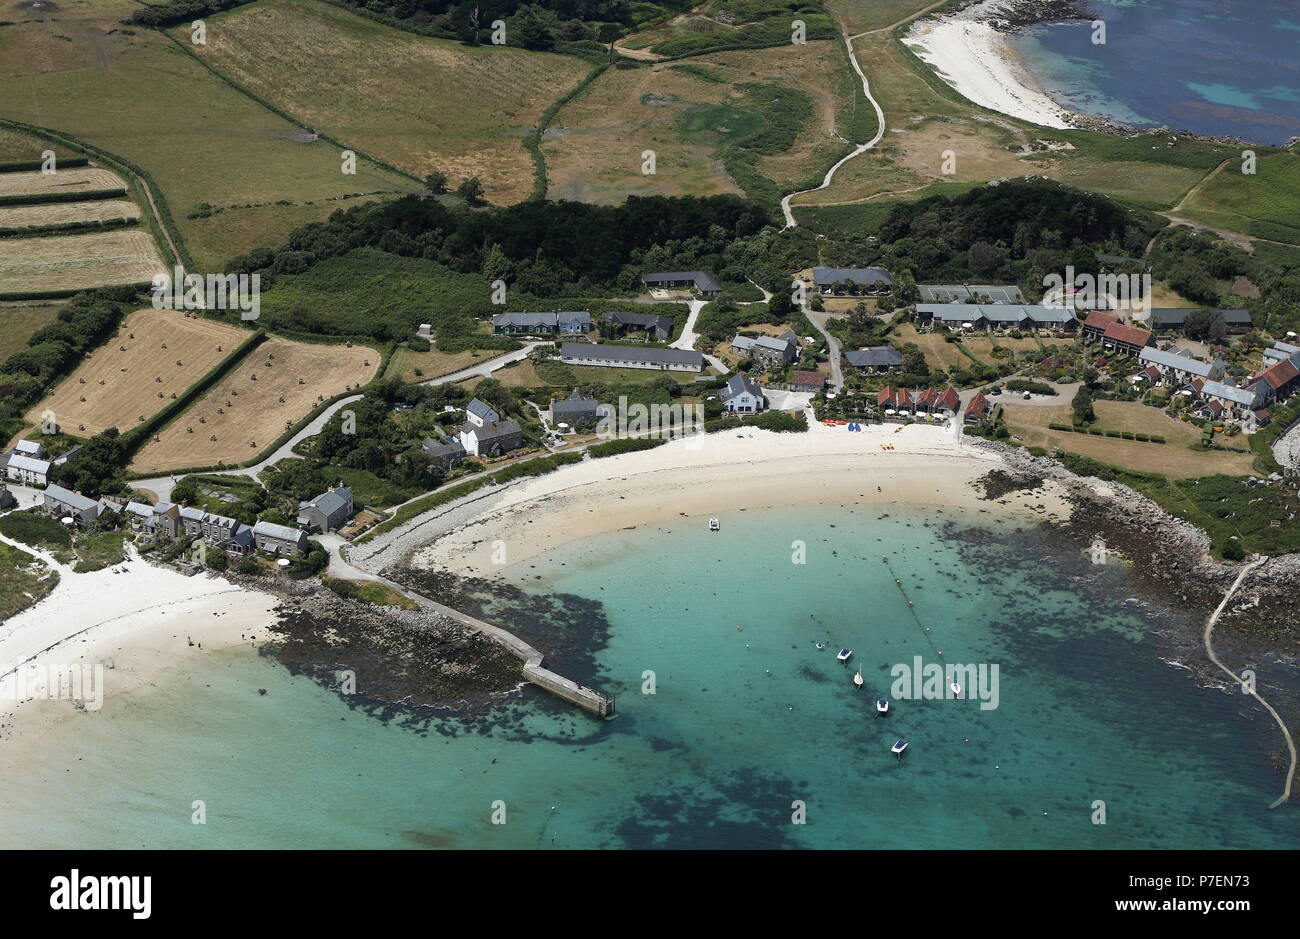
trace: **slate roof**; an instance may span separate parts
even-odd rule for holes
[[[469,402],[466,408],[466,412],[475,416],[486,422],[494,422],[500,419],[499,413],[489,405],[476,397]]]
[[[98,502],[73,491],[57,485],[50,485],[43,491],[48,495],[60,503],[76,510],[83,511],[98,506]]]
[[[37,456],[43,451],[43,445],[36,441],[24,439],[17,442],[13,448],[15,453],[27,456]]]
[[[701,353],[691,350],[666,349],[646,346],[625,346],[587,343],[566,343],[561,343],[561,357],[569,356],[612,361],[625,360],[640,361],[652,364],[683,364],[701,368],[704,362]]]
[[[1024,298],[1019,288],[1014,286],[982,285],[918,285],[917,289],[921,300],[928,303],[952,303],[972,300],[976,297],[987,296],[992,303],[1023,304]]]
[[[503,438],[509,435],[521,433],[521,427],[515,419],[508,419],[487,424],[481,427],[469,424],[464,425],[462,432],[474,434],[481,444]]]
[[[575,389],[570,395],[562,399],[556,399],[551,402],[551,407],[553,415],[584,415],[597,413],[599,405],[594,397],[585,396]]]
[[[301,512],[311,505],[328,517],[337,511],[346,507],[352,499],[352,490],[348,487],[342,486],[322,494],[307,502],[300,505]]]
[[[710,273],[702,271],[687,271],[685,272],[660,272],[645,274],[641,279],[647,284],[691,280],[700,291],[721,291],[721,286]]]
[[[260,520],[252,527],[255,534],[297,542],[301,539],[303,532],[299,529],[262,520]]]
[[[606,313],[605,319],[610,322],[628,326],[634,326],[644,329],[662,329],[671,333],[674,321],[668,316],[658,314],[627,312]]]
[[[1202,308],[1151,308],[1149,322],[1155,328],[1173,328],[1183,326],[1190,314]],[[1253,320],[1248,310],[1242,309],[1221,309],[1212,311],[1219,313],[1227,326],[1244,327],[1249,327],[1253,325]]]
[[[50,461],[37,459],[19,454],[13,454],[9,457],[8,466],[21,470],[42,474],[48,474],[51,465]]]
[[[892,285],[892,278],[889,272],[879,267],[855,268],[820,267],[811,268],[814,281],[819,285],[825,286],[847,281],[854,284],[865,285],[873,285],[882,284],[886,286]]]
[[[901,353],[891,345],[870,348],[846,352],[845,357],[849,364],[856,367],[889,367],[900,366],[903,361]]]
[[[730,377],[727,382],[726,388],[721,395],[721,400],[725,402],[743,393],[748,393],[760,399],[764,397],[760,387],[743,372],[738,372]]]
[[[1142,348],[1139,356],[1139,360],[1157,365],[1161,365],[1190,373],[1202,377],[1206,377],[1215,372],[1222,373],[1223,367],[1223,362],[1208,363],[1192,358],[1188,352],[1162,351],[1153,347]]]
[[[1242,388],[1215,381],[1206,381],[1202,388],[1202,393],[1208,397],[1215,397],[1232,401],[1239,404],[1252,405],[1256,402],[1257,396],[1255,392]]]

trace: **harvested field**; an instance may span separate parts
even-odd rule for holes
[[[97,167],[76,167],[59,170],[52,174],[44,174],[38,171],[0,173],[0,199],[18,196],[41,196],[74,192],[89,192],[127,188],[126,182],[114,172]]]
[[[0,231],[20,229],[37,229],[80,222],[104,222],[122,219],[139,220],[141,216],[139,208],[131,201],[115,200],[42,204],[36,205],[0,206]]]
[[[526,199],[533,185],[532,161],[522,143],[545,109],[584,78],[591,67],[576,58],[509,47],[471,46],[402,32],[323,4],[298,0],[264,0],[221,15],[219,29],[210,30],[207,45],[194,50],[224,74],[307,125],[422,178],[434,168],[448,173],[453,187],[468,176],[480,176],[488,199],[505,205]],[[188,33],[188,25],[172,33]]]
[[[251,459],[321,402],[343,391],[368,383],[378,369],[381,354],[372,347],[306,344],[273,337],[252,350],[244,362],[172,422],[141,450],[131,468],[141,472],[166,472],[189,467],[240,463]]]
[[[141,230],[126,229],[102,232],[48,237],[0,239],[0,284],[5,292],[68,290],[118,284],[148,283],[157,274],[167,270],[149,233]]]
[[[82,364],[27,413],[27,420],[36,425],[48,409],[64,433],[89,437],[111,426],[125,432],[149,417],[207,373],[249,335],[248,331],[209,320],[188,317],[181,312],[148,308],[130,313],[123,321],[118,336],[87,355]]]
[[[450,374],[465,368],[470,367],[491,357],[494,353],[488,352],[467,351],[456,353],[445,353],[433,348],[426,352],[415,352],[403,346],[396,349],[389,362],[384,377],[398,376],[404,381],[424,381]]]

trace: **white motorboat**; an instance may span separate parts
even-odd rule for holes
[[[710,531],[720,531],[720,522],[718,518],[714,517],[709,519],[708,526]]]
[[[888,713],[890,705],[888,700],[884,699],[878,699],[876,702],[876,709],[878,714],[883,715]]]
[[[901,756],[908,746],[908,742],[904,740],[900,739],[891,747],[891,752],[896,755]]]
[[[852,650],[848,649],[841,649],[837,655],[837,660],[841,662],[845,662],[852,656]]]

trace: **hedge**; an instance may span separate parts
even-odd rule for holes
[[[16,161],[0,163],[0,173],[17,172],[27,172],[40,170],[44,168],[45,160],[31,160],[29,161]],[[90,163],[86,157],[56,157],[56,168],[74,168],[85,167]]]
[[[21,194],[0,196],[0,206],[52,204],[87,201],[99,201],[126,197],[129,191],[124,187],[117,188],[72,192]]]
[[[642,437],[644,438],[629,438],[617,439],[591,446],[586,450],[593,459],[605,458],[624,453],[652,449],[668,442],[665,438]]]
[[[534,129],[523,141],[523,146],[528,152],[533,162],[534,182],[528,201],[541,201],[546,199],[549,184],[545,160],[540,148],[542,138],[549,124],[562,108],[584,90],[610,66],[606,63],[593,68],[591,72],[571,90],[552,103],[540,116]]]
[[[9,238],[20,237],[33,238],[63,236],[69,234],[108,230],[138,225],[138,219],[121,217],[113,219],[93,220],[78,220],[55,224],[25,226],[18,228],[0,228],[0,238]]]

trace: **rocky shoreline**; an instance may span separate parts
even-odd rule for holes
[[[1092,477],[1079,477],[1051,458],[1032,456],[1022,449],[982,439],[976,445],[997,450],[1006,461],[1007,469],[985,476],[986,486],[993,482],[995,495],[1014,489],[1035,488],[1046,478],[1063,487],[1072,506],[1072,519],[1062,527],[1085,543],[1098,538],[1127,561],[1140,578],[1189,609],[1202,610],[1208,617],[1238,574],[1242,565],[1221,562],[1212,557],[1209,535],[1191,523],[1168,514],[1154,501],[1121,483]],[[1265,642],[1272,648],[1300,642],[1300,555],[1272,556],[1245,580],[1220,618],[1219,631]]]

